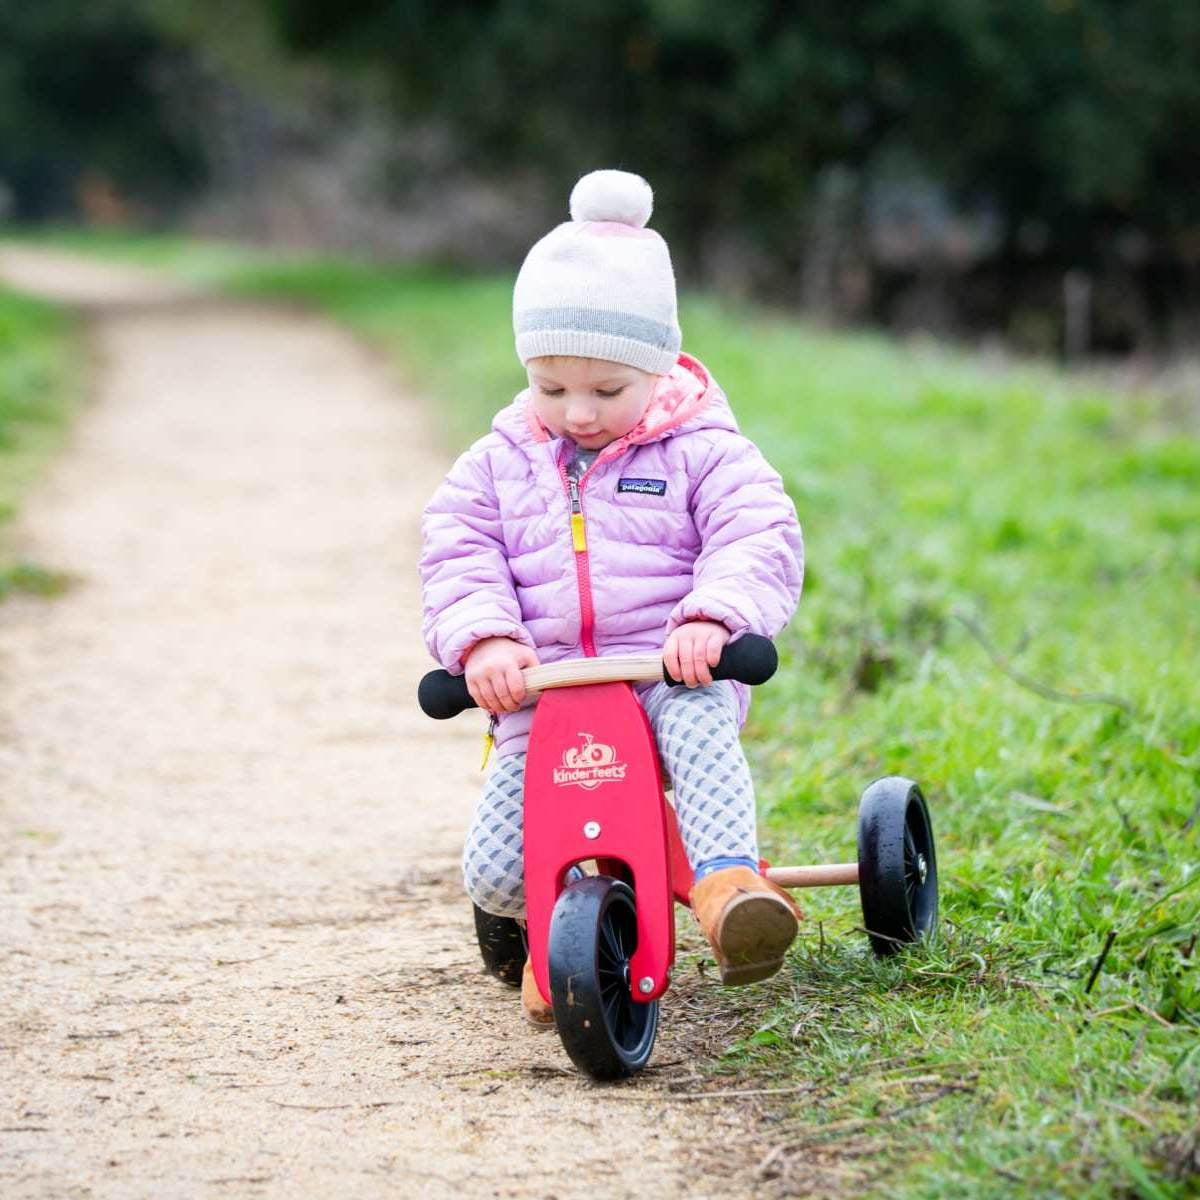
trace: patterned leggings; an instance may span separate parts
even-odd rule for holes
[[[728,857],[757,859],[754,789],[739,739],[737,695],[731,683],[721,682],[694,689],[656,685],[640,697],[654,733],[659,754],[674,787],[674,804],[684,846],[692,868],[710,860]],[[500,756],[488,777],[466,841],[462,862],[466,890],[478,907],[497,916],[524,917],[523,852],[523,784],[525,754]]]

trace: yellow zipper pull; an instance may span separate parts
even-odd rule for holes
[[[485,770],[489,756],[494,744],[494,732],[497,722],[497,717],[493,714],[490,718],[484,741],[484,752],[480,770]]]
[[[578,482],[573,478],[568,479],[571,508],[571,526],[573,550],[577,553],[585,552],[587,549],[584,518],[582,512]]]

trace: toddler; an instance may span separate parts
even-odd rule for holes
[[[701,362],[681,352],[674,279],[666,243],[645,226],[652,210],[652,190],[640,176],[606,169],[582,177],[570,196],[571,217],[532,246],[513,289],[516,350],[530,385],[493,419],[491,431],[460,456],[426,508],[423,519],[424,635],[431,653],[452,673],[465,673],[469,694],[492,715],[497,755],[466,840],[463,867],[466,890],[479,907],[492,914],[523,918],[522,795],[525,755],[532,718],[522,681],[522,668],[572,657],[660,651],[669,673],[687,687],[638,686],[672,788],[681,836],[696,878],[690,901],[727,985],[751,982],[775,973],[796,933],[798,911],[788,894],[759,875],[753,786],[738,736],[749,703],[746,686],[710,677],[725,643],[748,631],[774,638],[792,616],[801,590],[804,551],[795,511],[776,473],[738,428],[723,392]],[[553,1023],[526,963],[522,994],[525,1016],[536,1025]]]

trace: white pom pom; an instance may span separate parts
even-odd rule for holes
[[[572,190],[570,198],[570,215],[575,222],[608,221],[644,227],[649,219],[653,206],[653,192],[646,180],[633,173],[609,169],[594,171],[580,178]]]

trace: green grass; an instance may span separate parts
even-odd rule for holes
[[[1200,439],[1151,394],[1106,395],[1036,364],[994,370],[968,356],[868,335],[823,333],[775,315],[692,296],[681,308],[687,346],[716,372],[744,426],[782,473],[805,526],[809,562],[805,598],[782,642],[783,669],[756,700],[748,739],[760,792],[765,849],[779,863],[852,859],[858,793],[878,774],[903,773],[920,781],[931,804],[940,852],[943,923],[937,940],[880,963],[867,950],[852,889],[808,893],[805,935],[785,977],[735,996],[749,1025],[731,1037],[717,1070],[755,1074],[767,1085],[811,1083],[812,1089],[775,1105],[770,1130],[778,1151],[765,1171],[799,1194],[844,1189],[877,1196],[1190,1196],[1200,1187],[1200,1007],[1196,939],[1200,921]],[[429,405],[445,446],[460,449],[522,385],[509,330],[510,282],[310,260],[287,262],[199,246],[136,242],[105,247],[249,293],[316,304],[390,350]],[[1090,993],[1084,987],[1111,929],[1117,936]]]
[[[59,594],[69,582],[64,574],[31,563],[14,561],[5,538],[5,527],[14,518],[20,497],[60,442],[78,400],[80,352],[74,321],[53,307],[0,288],[0,601],[15,591],[47,596]]]

